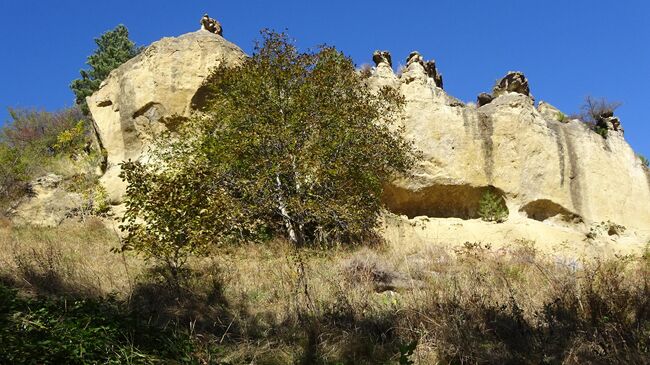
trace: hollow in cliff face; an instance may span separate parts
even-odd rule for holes
[[[383,199],[388,210],[393,213],[408,216],[410,219],[418,216],[425,216],[433,218],[450,218],[473,219],[479,218],[478,210],[480,200],[487,191],[491,191],[503,199],[503,194],[496,189],[488,186],[477,187],[468,185],[435,185],[416,191],[409,190],[391,185],[385,187]]]
[[[571,212],[557,203],[547,199],[540,199],[528,203],[521,208],[519,211],[525,213],[528,218],[540,221],[544,221],[550,218],[558,217],[566,221],[579,220],[580,218],[578,215]]]

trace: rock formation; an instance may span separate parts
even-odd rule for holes
[[[390,67],[392,67],[392,63],[391,54],[387,51],[375,51],[373,54],[373,61],[375,62],[376,66],[378,66],[383,63],[389,66]]]
[[[491,94],[483,92],[477,96],[477,105],[480,107],[487,104],[491,102],[494,98]]]
[[[406,135],[424,155],[424,161],[415,171],[414,178],[397,180],[386,189],[385,201],[393,212],[411,217],[419,216],[468,219],[477,218],[478,201],[486,189],[495,189],[505,198],[511,220],[526,219],[541,221],[560,220],[573,223],[581,221],[588,223],[610,221],[647,231],[650,227],[650,182],[644,170],[636,161],[634,152],[619,133],[603,138],[578,120],[564,120],[560,111],[544,102],[537,109],[531,97],[528,81],[522,73],[512,72],[497,83],[492,95],[484,94],[479,97],[479,107],[462,104],[425,80],[427,76],[419,60],[411,63],[400,77],[374,73],[368,82],[376,87],[391,85],[402,93],[407,102],[403,124]],[[614,116],[603,116],[603,120],[613,130],[621,127]]]
[[[408,69],[412,64],[416,63],[422,66],[427,76],[433,79],[437,87],[443,88],[443,84],[442,75],[438,73],[434,60],[430,60],[425,62],[424,59],[418,51],[412,51],[407,59],[406,66]]]
[[[177,115],[186,116],[190,114],[192,101],[200,97],[202,84],[212,69],[223,63],[230,65],[239,64],[246,56],[240,48],[217,35],[202,30],[175,38],[165,38],[152,44],[140,54],[114,70],[102,84],[97,92],[87,99],[103,148],[107,151],[107,169],[101,180],[107,189],[110,199],[114,202],[119,203],[125,190],[125,185],[119,177],[121,162],[130,159],[136,160],[145,154],[152,138],[159,132],[166,129],[165,118]]]
[[[53,174],[49,174],[36,179],[29,184],[29,194],[22,198],[10,212],[13,221],[18,224],[28,223],[34,225],[52,227],[58,226],[63,220],[75,214],[76,211],[82,208],[84,203],[81,194],[69,192],[59,186],[63,180],[61,176]]]
[[[518,71],[510,71],[496,84],[493,90],[493,95],[497,97],[504,94],[504,93],[511,92],[517,93],[531,97],[528,81],[524,74]]]
[[[612,115],[602,115],[602,125],[615,132],[604,139],[579,120],[571,120],[550,104],[542,102],[536,108],[526,76],[519,72],[511,72],[498,82],[491,94],[484,93],[478,96],[478,106],[463,103],[444,92],[441,77],[434,62],[425,62],[420,53],[411,53],[401,77],[393,72],[390,52],[377,50],[372,56],[376,66],[366,82],[373,88],[388,86],[399,90],[406,100],[405,114],[401,121],[406,137],[412,140],[424,157],[411,178],[398,179],[386,187],[384,200],[390,210],[412,223],[415,218],[447,220],[455,225],[445,228],[446,235],[436,230],[435,237],[481,239],[463,236],[458,229],[471,235],[481,236],[475,228],[487,226],[476,220],[479,200],[486,190],[494,191],[504,199],[509,211],[508,222],[490,226],[491,237],[529,231],[531,239],[545,239],[553,226],[559,240],[579,241],[588,225],[608,221],[627,226],[629,232],[650,232],[650,173],[642,167],[631,148],[624,140],[619,120]],[[188,116],[194,102],[201,99],[201,86],[212,68],[222,63],[237,65],[246,57],[240,48],[209,32],[199,31],[174,38],[166,38],[151,45],[141,54],[115,70],[88,101],[102,143],[107,152],[108,168],[101,180],[113,201],[120,202],[125,186],[118,176],[120,162],[130,159],[144,158],[154,132],[166,129],[165,118],[173,115]],[[386,235],[406,238],[419,233],[403,231],[408,224],[395,223]],[[435,232],[430,229],[417,232]]]
[[[211,19],[207,13],[205,13],[200,22],[201,26],[201,30],[205,30],[218,35],[222,36],[223,34],[223,30],[221,24],[216,20],[212,18]]]

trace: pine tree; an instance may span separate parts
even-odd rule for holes
[[[87,116],[89,112],[86,102],[86,98],[98,90],[101,83],[109,74],[113,70],[139,53],[141,49],[134,44],[129,38],[128,29],[123,25],[118,25],[115,29],[108,31],[94,40],[98,47],[93,54],[88,57],[86,64],[90,66],[89,70],[80,70],[81,78],[73,81],[70,86],[76,97],[76,102]]]

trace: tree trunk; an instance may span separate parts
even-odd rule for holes
[[[280,178],[276,173],[276,184],[277,194],[278,208],[283,218],[286,229],[289,236],[290,241],[295,245],[299,245],[300,241],[299,236],[294,227],[294,224],[289,212],[287,206],[282,188],[283,187]]]

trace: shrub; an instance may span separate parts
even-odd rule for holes
[[[136,313],[125,310],[122,304],[113,299],[99,300],[29,299],[21,298],[16,291],[0,285],[0,363],[15,364],[81,364],[104,363],[118,364],[123,363],[151,364],[158,363],[199,363],[193,357],[194,345],[189,336],[171,327],[163,329],[152,326],[146,318],[139,318]]]
[[[491,221],[495,222],[500,223],[506,220],[508,215],[508,210],[502,197],[494,193],[490,190],[486,190],[479,202],[478,216],[482,219],[486,221]]]
[[[581,112],[578,116],[579,119],[588,124],[591,129],[602,137],[607,139],[608,133],[608,129],[606,124],[604,123],[603,118],[607,116],[612,116],[616,109],[623,104],[619,102],[610,101],[604,98],[595,98],[591,96],[587,96],[584,103],[581,107]]]
[[[646,167],[646,168],[650,167],[650,161],[644,156],[640,154],[637,155],[641,162],[642,166]]]
[[[244,241],[256,241],[263,237],[284,236],[296,245],[356,242],[373,233],[378,224],[383,184],[396,173],[405,173],[417,158],[411,147],[391,125],[399,116],[404,101],[396,91],[386,88],[375,94],[367,88],[350,59],[332,47],[324,47],[314,53],[299,53],[284,34],[265,32],[263,44],[256,47],[256,53],[239,68],[218,68],[207,82],[208,98],[202,110],[179,128],[177,141],[157,150],[155,161],[162,161],[146,165],[136,162],[123,163],[123,177],[129,183],[126,194],[126,241],[137,249],[176,268],[185,254],[194,252],[208,245]]]
[[[0,212],[10,202],[25,192],[27,182],[41,174],[48,172],[58,156],[65,156],[76,154],[81,151],[90,139],[89,124],[78,108],[70,108],[55,112],[49,112],[24,109],[10,109],[11,122],[5,125],[0,133]]]

